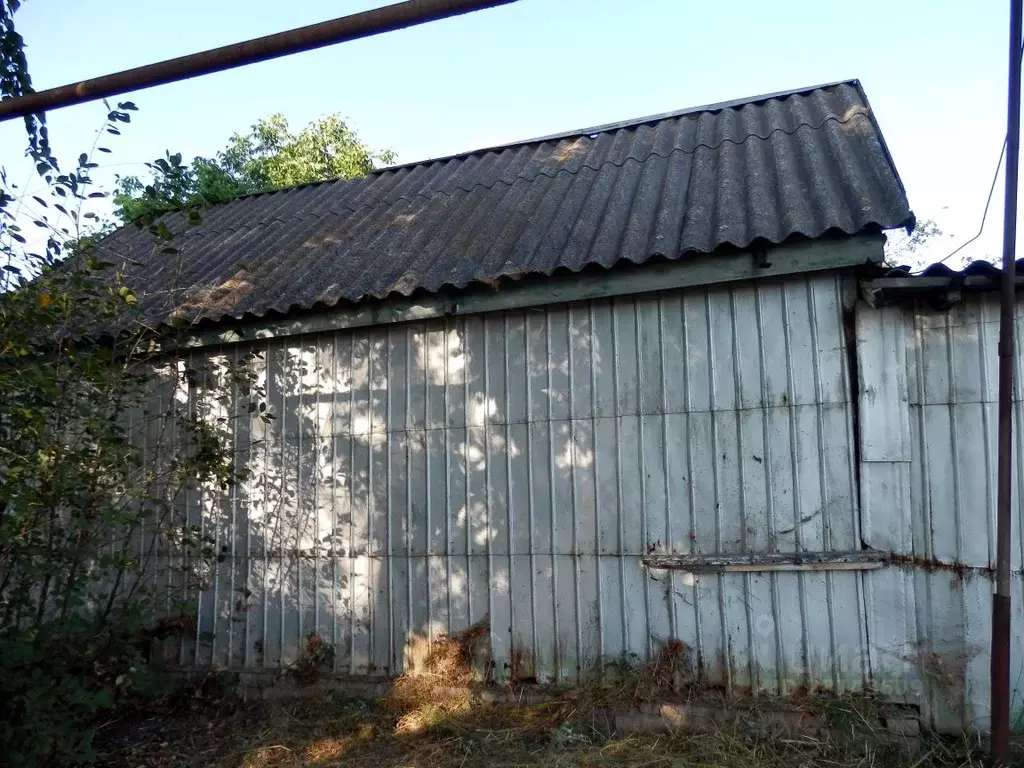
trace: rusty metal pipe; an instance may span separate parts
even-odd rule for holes
[[[1008,767],[1010,760],[1010,657],[1011,623],[1010,568],[1011,563],[1012,439],[1015,333],[1015,255],[1020,122],[1022,0],[1010,0],[1009,67],[1007,107],[1007,140],[1004,207],[1002,280],[1001,287],[998,386],[996,577],[993,605],[991,664],[991,765]]]
[[[0,102],[0,121],[20,117],[216,72],[421,24],[509,3],[517,0],[410,0],[368,11],[267,36],[38,92]]]

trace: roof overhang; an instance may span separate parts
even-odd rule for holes
[[[221,325],[189,334],[176,346],[192,348],[249,342],[301,335],[489,312],[510,311],[603,298],[755,280],[760,281],[806,273],[881,264],[885,237],[879,233],[867,233],[845,238],[807,240],[742,251],[699,255],[638,265],[627,262],[613,268],[502,281],[499,285],[476,284],[461,291],[434,294],[420,298],[369,300],[275,320],[261,318],[255,322]]]
[[[1002,272],[998,266],[982,262],[975,262],[962,271],[957,272],[938,265],[933,265],[920,274],[897,270],[884,275],[860,281],[860,296],[872,307],[891,305],[926,304],[937,310],[944,311],[961,302],[967,295],[998,292],[1001,288]],[[1014,283],[1017,291],[1024,289],[1024,277],[1019,271]]]

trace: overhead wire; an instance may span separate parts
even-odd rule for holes
[[[998,175],[1003,163],[1007,147],[1007,138],[1004,134],[1004,139],[986,201],[980,225],[978,231],[969,239],[961,244],[946,256],[939,260],[936,264],[942,264],[964,249],[966,247],[979,239],[983,232],[994,191],[998,179]],[[1021,55],[1024,56],[1024,42],[1022,42],[1021,49]]]
[[[1005,138],[1003,144],[992,180],[986,201],[980,225],[978,231],[970,238],[964,242],[947,255],[938,261],[937,264],[943,263],[980,238],[983,232],[998,177],[999,172],[1004,160],[1007,146],[1007,142]]]

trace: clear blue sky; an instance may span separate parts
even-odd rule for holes
[[[995,1],[862,0],[858,3],[800,0],[692,3],[681,0],[521,0],[513,5],[128,95],[141,108],[132,125],[112,143],[111,172],[131,173],[167,149],[189,155],[215,153],[230,135],[266,115],[281,111],[296,128],[323,114],[340,112],[372,147],[393,149],[404,162],[680,108],[854,77],[862,80],[919,218],[935,217],[947,233],[926,255],[938,259],[977,228],[1004,132],[1007,3]],[[383,1],[176,0],[173,4],[119,0],[28,0],[14,18],[27,43],[30,69],[37,90],[384,5]],[[51,113],[50,124],[58,156],[71,159],[90,146],[104,109],[96,103]],[[31,174],[20,153],[25,141],[20,122],[0,125],[0,160],[18,184]],[[1002,200],[998,188],[983,240],[963,255],[998,258]]]

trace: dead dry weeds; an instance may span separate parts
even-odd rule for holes
[[[834,768],[964,768],[984,765],[980,744],[968,738],[945,739],[929,736],[911,740],[892,736],[883,726],[892,712],[867,696],[725,699],[713,692],[687,689],[682,678],[684,646],[669,645],[656,659],[621,676],[618,682],[586,686],[556,693],[535,704],[522,691],[518,704],[498,704],[479,697],[480,644],[488,629],[481,625],[425,646],[412,674],[397,679],[388,696],[375,701],[344,700],[322,692],[315,697],[251,704],[225,703],[177,717],[160,717],[117,726],[121,731],[108,733],[105,746],[109,764],[156,768],[269,768],[273,766],[372,766],[376,768],[462,768],[470,766],[565,768],[572,766],[691,766],[703,768],[795,768],[819,766]],[[730,713],[700,731],[670,730],[629,735],[618,732],[613,713],[650,708],[651,702],[673,698],[710,711]],[[828,727],[793,730],[787,725],[806,717]],[[795,718],[777,717],[780,712],[799,715]]]
[[[556,701],[515,708],[480,703],[454,714],[429,703],[417,708],[418,727],[409,729],[410,712],[398,713],[385,702],[338,701],[320,698],[238,705],[233,711],[197,712],[180,719],[154,719],[139,723],[106,746],[109,764],[166,768],[205,766],[224,768],[269,768],[273,766],[373,766],[377,768],[461,768],[465,766],[539,766],[546,768],[577,766],[679,766],[765,768],[828,766],[832,768],[951,768],[983,765],[977,744],[967,740],[945,740],[926,736],[915,750],[906,744],[874,740],[868,733],[855,740],[753,733],[739,726],[703,732],[671,731],[620,736],[609,731],[607,719],[576,701]]]

